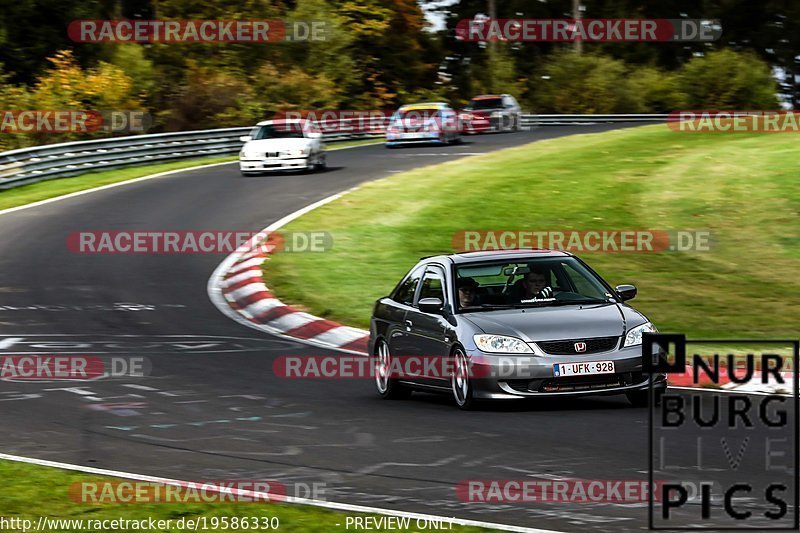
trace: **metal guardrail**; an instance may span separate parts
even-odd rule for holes
[[[253,127],[243,127],[133,136],[45,145],[14,150],[0,153],[0,190],[45,180],[77,175],[93,171],[120,168],[196,157],[229,155],[237,153],[243,144],[238,138],[249,133]],[[667,120],[667,115],[543,115],[523,114],[522,127],[572,124],[576,125],[615,122],[658,122]],[[323,138],[328,142],[334,142],[382,136],[388,118],[375,124],[368,131],[350,132],[340,123],[339,132],[323,134]]]

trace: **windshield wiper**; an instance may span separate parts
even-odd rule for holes
[[[610,303],[612,300],[590,299],[582,299],[578,300],[558,300],[549,303],[556,305],[570,305],[577,304],[581,305],[590,304],[595,304]]]

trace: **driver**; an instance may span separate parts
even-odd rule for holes
[[[521,284],[522,292],[520,296],[520,300],[529,300],[535,298],[553,298],[553,289],[548,285],[549,275],[549,270],[541,267],[531,266],[529,272],[524,277]]]

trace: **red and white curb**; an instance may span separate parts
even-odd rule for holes
[[[262,279],[262,267],[275,247],[268,242],[260,242],[257,237],[239,248],[219,265],[209,280],[207,290],[212,303],[225,315],[249,327],[314,346],[359,355],[367,355],[368,331],[347,326],[303,312],[283,303],[271,292]],[[262,235],[275,232],[293,220],[344,195],[347,191],[321,200],[283,218],[263,230]]]

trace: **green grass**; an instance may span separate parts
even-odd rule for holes
[[[227,156],[225,157],[202,158],[152,165],[148,165],[96,172],[91,172],[73,177],[56,179],[40,182],[0,191],[0,209],[15,207],[71,193],[167,171],[203,165],[237,160],[238,156]]]
[[[368,516],[356,513],[342,513],[309,506],[265,503],[189,504],[160,503],[156,504],[86,504],[72,501],[69,490],[72,483],[86,481],[96,483],[112,479],[97,476],[7,461],[0,461],[0,477],[3,481],[3,486],[0,490],[0,517],[30,519],[36,524],[39,516],[64,519],[103,520],[123,519],[140,520],[151,517],[155,520],[206,518],[210,531],[227,531],[223,529],[210,529],[211,517],[277,517],[280,522],[279,531],[303,532],[316,532],[345,531],[345,517],[350,516]],[[452,531],[468,533],[488,530],[482,528],[454,526]],[[72,528],[56,529],[48,529],[48,533],[62,531],[80,531]],[[182,531],[174,527],[157,531]],[[398,529],[377,529],[374,531],[401,531]],[[415,531],[413,519],[412,527],[403,531]]]
[[[265,280],[282,299],[319,315],[355,326],[367,327],[373,301],[387,293],[420,256],[452,251],[452,234],[465,229],[560,230],[625,229],[710,230],[715,241],[711,251],[687,253],[582,253],[583,257],[612,284],[635,283],[640,293],[633,303],[664,331],[684,332],[691,337],[797,337],[800,324],[797,305],[800,300],[800,181],[797,177],[797,139],[789,135],[743,134],[680,134],[658,125],[647,127],[554,139],[412,171],[363,185],[358,190],[291,223],[285,230],[325,230],[333,235],[333,249],[327,253],[279,254],[266,263]]]

